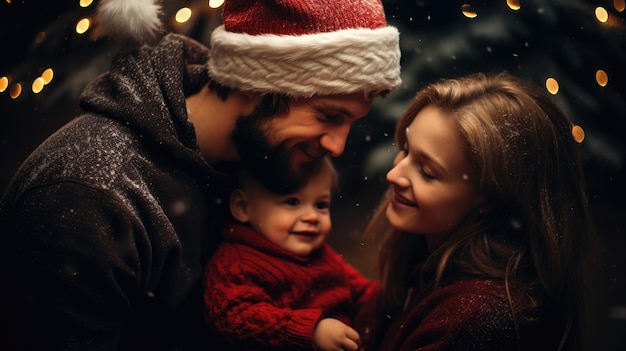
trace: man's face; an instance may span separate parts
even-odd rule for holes
[[[283,194],[293,191],[300,186],[302,176],[312,161],[328,154],[335,157],[343,153],[351,123],[365,116],[370,110],[373,98],[366,98],[361,92],[347,95],[317,96],[312,98],[292,100],[289,105],[289,112],[279,116],[265,117],[254,114],[239,118],[233,136],[243,167],[265,185],[270,191]]]

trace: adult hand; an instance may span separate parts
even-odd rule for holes
[[[360,338],[358,333],[352,328],[337,319],[331,318],[321,319],[317,325],[314,332],[314,337],[313,341],[319,351],[340,351],[344,350],[349,351],[357,351],[360,347]]]

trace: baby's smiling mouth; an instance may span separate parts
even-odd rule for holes
[[[315,237],[319,235],[318,232],[314,231],[298,231],[296,232],[291,232],[291,234],[300,235],[304,236]]]

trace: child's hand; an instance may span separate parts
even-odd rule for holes
[[[327,318],[320,321],[315,328],[313,341],[319,351],[340,351],[344,350],[349,351],[357,351],[360,347],[360,337],[356,331],[339,320],[331,318]]]

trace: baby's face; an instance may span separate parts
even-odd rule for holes
[[[300,256],[307,256],[324,243],[331,230],[330,207],[331,199],[332,177],[330,173],[326,171],[314,173],[306,185],[294,193],[285,195],[279,195],[273,194],[260,187],[255,187],[246,192],[249,202],[248,212],[250,225],[270,241],[283,249]]]

